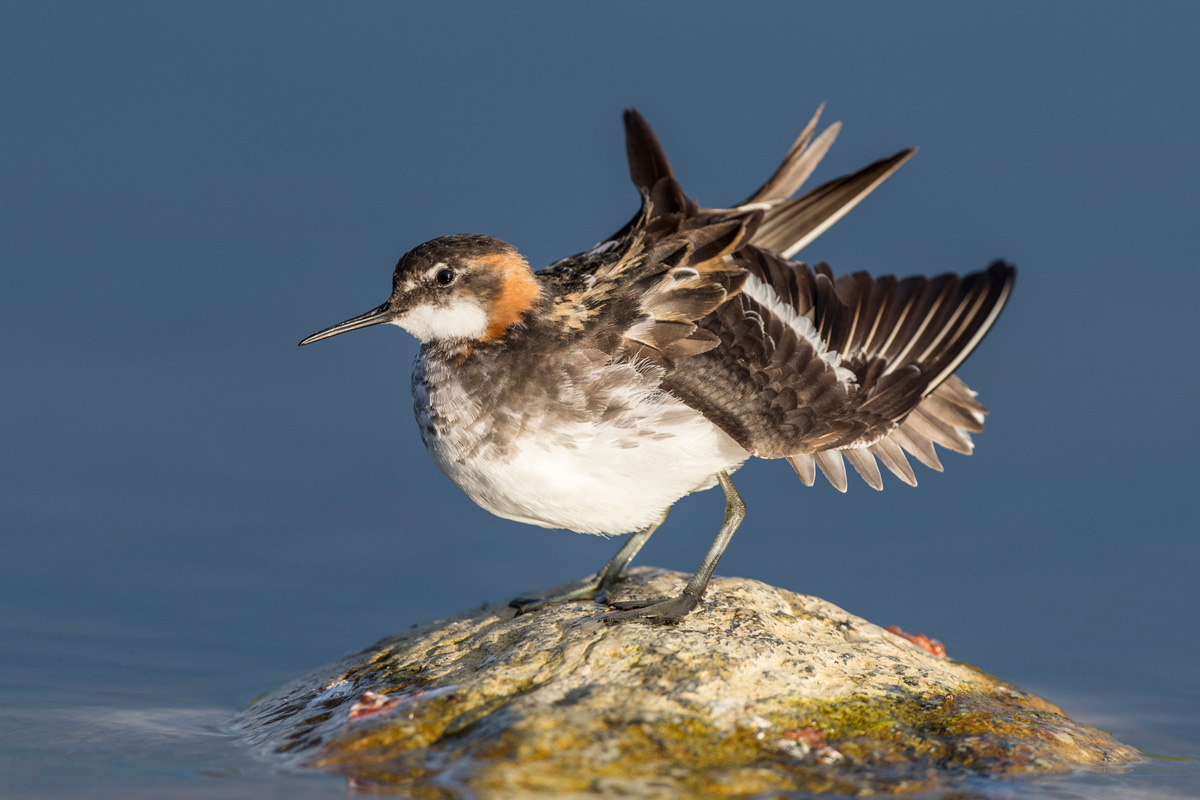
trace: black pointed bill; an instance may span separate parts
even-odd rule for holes
[[[301,346],[353,330],[389,322],[396,316],[390,308],[387,302],[363,314],[320,331],[302,340],[299,344]]]

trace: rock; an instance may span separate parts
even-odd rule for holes
[[[291,764],[347,776],[357,785],[390,787],[420,797],[458,796],[456,789],[484,797],[567,796],[597,793],[704,798],[749,796],[772,790],[851,793],[927,790],[955,786],[971,776],[1028,774],[1122,765],[1140,760],[1137,751],[1066,717],[1056,706],[965,664],[940,657],[824,601],[742,579],[714,579],[700,608],[676,624],[608,623],[593,620],[603,609],[590,602],[574,602],[519,617],[503,605],[416,627],[323,668],[251,704],[236,724],[254,746]],[[677,593],[686,575],[642,567],[621,584],[621,597],[651,597]]]

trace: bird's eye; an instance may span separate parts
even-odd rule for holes
[[[456,277],[455,273],[452,269],[446,268],[438,271],[435,277],[436,283],[441,286],[446,286],[452,283]]]

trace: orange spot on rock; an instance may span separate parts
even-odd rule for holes
[[[811,748],[815,748],[825,745],[826,741],[826,735],[822,732],[812,727],[802,727],[783,731],[781,735],[784,739],[795,742],[801,743]]]
[[[389,697],[383,694],[367,690],[351,708],[347,720],[352,721],[384,712],[396,707],[401,702],[402,698],[396,697]]]
[[[899,626],[888,626],[885,630],[901,637],[924,649],[935,656],[942,657],[946,656],[946,649],[943,643],[936,639],[929,638],[924,634],[910,634],[904,631]]]

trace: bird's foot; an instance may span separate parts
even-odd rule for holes
[[[515,608],[518,616],[550,606],[578,600],[595,599],[602,601],[606,598],[606,592],[598,576],[573,589],[545,597],[518,597],[510,601],[509,606]]]
[[[617,610],[594,618],[609,623],[628,620],[642,619],[652,622],[666,622],[684,617],[698,605],[700,597],[686,591],[677,597],[615,602],[609,605]]]

